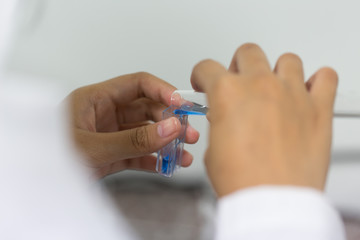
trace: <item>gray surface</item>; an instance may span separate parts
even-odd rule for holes
[[[183,184],[179,185],[170,180],[168,181],[164,178],[156,178],[122,177],[118,175],[106,178],[104,182],[106,186],[112,195],[119,209],[142,239],[166,240],[170,239],[175,240],[180,240],[193,239],[204,240],[211,239],[214,234],[214,218],[216,201],[214,195],[206,184],[200,182],[185,186]]]
[[[213,239],[216,202],[215,196],[212,191],[208,183],[199,181],[191,184],[179,184],[173,179],[169,179],[145,173],[135,174],[123,174],[121,173],[104,179],[104,184],[109,191],[116,203],[116,205],[142,239],[151,240],[204,240]],[[343,214],[348,240],[360,240],[360,216],[346,210]]]

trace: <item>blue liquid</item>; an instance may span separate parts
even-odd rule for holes
[[[162,163],[161,171],[163,174],[167,174],[169,165],[169,155],[168,155],[164,157],[163,156]]]
[[[173,113],[179,115],[206,115],[206,113],[193,111],[189,111],[180,109],[175,109]]]
[[[199,104],[194,102],[191,102],[191,104],[182,104],[180,108],[176,108],[173,112],[174,114],[179,115],[206,115],[208,111],[208,107],[204,105]]]

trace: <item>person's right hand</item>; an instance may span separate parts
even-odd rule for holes
[[[271,69],[263,51],[256,44],[245,44],[236,51],[228,71],[220,64],[211,60],[202,61],[194,68],[191,79],[193,88],[198,91],[206,92],[210,108],[210,139],[209,146],[205,159],[208,173],[216,192],[220,197],[241,189],[264,184],[271,185],[293,185],[310,187],[322,190],[325,183],[330,156],[332,129],[333,105],[336,92],[338,78],[336,72],[329,68],[323,68],[319,70],[305,83],[301,59],[293,54],[284,54],[278,59],[275,69]]]

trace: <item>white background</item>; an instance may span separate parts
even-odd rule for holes
[[[306,76],[310,76],[318,68],[325,65],[331,66],[336,69],[340,77],[339,94],[346,97],[360,97],[360,73],[359,69],[360,45],[359,14],[360,2],[356,1],[305,0],[301,1],[277,0],[269,1],[257,0],[184,0],[180,1],[162,0],[133,0],[129,1],[111,0],[96,1],[92,0],[63,1],[47,0],[22,0],[19,13],[17,36],[12,46],[8,68],[9,72],[34,76],[43,81],[54,81],[59,85],[64,97],[72,90],[78,87],[128,73],[140,71],[146,71],[158,76],[171,83],[180,89],[191,89],[189,78],[193,66],[202,59],[211,58],[228,65],[236,48],[246,42],[256,42],[262,47],[273,65],[280,54],[290,51],[297,53],[303,59]],[[338,206],[348,211],[360,213],[360,143],[360,119],[335,119],[335,125],[333,162],[331,168],[328,189],[328,193]],[[206,127],[204,119],[193,119],[193,123],[200,131],[203,137],[196,146],[185,146],[195,155],[195,162],[191,168],[180,171],[176,180],[187,182],[205,178],[202,157],[206,144]],[[356,109],[360,109],[360,102],[353,101],[350,106]]]

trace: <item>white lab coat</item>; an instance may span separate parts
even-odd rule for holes
[[[282,186],[260,186],[246,189],[227,196],[220,200],[218,212],[216,239],[248,239],[255,240],[265,239],[318,240],[336,240],[345,239],[345,237],[343,225],[338,214],[323,194],[315,190],[300,187]]]

